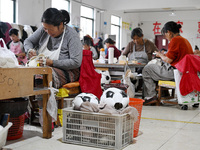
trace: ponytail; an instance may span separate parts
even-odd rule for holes
[[[70,17],[69,13],[65,10],[60,10],[61,14],[62,12],[63,18],[63,22],[65,25],[69,23],[70,21]]]

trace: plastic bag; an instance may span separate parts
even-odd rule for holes
[[[4,47],[0,47],[0,68],[11,68],[18,67],[19,65],[18,61],[15,55],[12,51],[8,50],[4,41],[1,37],[0,40],[1,42],[2,40],[3,46]]]
[[[126,85],[127,83],[128,87],[127,90],[127,94],[130,98],[134,98],[135,96],[135,85],[131,82],[130,78],[131,74],[131,70],[129,69],[128,68],[124,76],[124,79],[123,79]],[[134,77],[135,76],[131,77],[134,78]]]
[[[51,93],[49,99],[47,103],[47,110],[50,116],[56,121],[57,121],[57,105],[55,97],[55,93],[59,92],[57,91],[59,90],[52,87],[52,82],[50,82],[50,88],[49,88]]]
[[[181,79],[183,74],[177,69],[174,69],[174,75],[176,86],[176,92],[178,100],[178,104],[190,104],[199,103],[198,98],[199,100],[198,96],[199,98],[199,92],[195,90],[192,92],[186,95],[185,96],[181,95],[180,89],[180,85]]]

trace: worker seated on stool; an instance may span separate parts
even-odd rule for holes
[[[180,31],[181,25],[176,23],[176,22],[171,21],[166,23],[162,29],[162,33],[170,42],[168,46],[168,51],[164,56],[163,54],[159,52],[155,52],[157,57],[159,57],[165,62],[162,66],[154,64],[146,65],[143,70],[142,72],[144,84],[144,92],[145,100],[144,105],[146,105],[159,102],[157,100],[156,83],[154,82],[161,80],[174,80],[174,75],[173,68],[174,70],[176,64],[187,54],[193,54],[193,51],[192,47],[187,39],[183,38],[179,33]]]
[[[70,21],[69,13],[64,10],[60,11],[55,8],[49,8],[42,14],[42,27],[38,28],[30,37],[26,39],[24,43],[24,47],[30,58],[36,55],[41,53],[48,57],[46,60],[46,64],[42,59],[39,64],[44,64],[52,67],[53,75],[53,85],[55,88],[59,88],[63,85],[67,83],[77,81],[79,78],[79,68],[81,64],[82,60],[82,45],[77,32],[66,24]],[[39,47],[38,49],[34,49],[35,47]]]
[[[122,55],[123,55],[127,56],[130,61],[135,61],[135,60],[139,63],[147,64],[152,58],[152,55],[154,51],[158,51],[158,49],[155,45],[154,43],[149,40],[144,38],[144,35],[142,29],[137,27],[138,28],[134,28],[131,33],[131,37],[132,41],[128,43],[128,44],[122,53]],[[136,86],[136,91],[141,90],[143,83],[142,78],[138,79],[136,80],[138,81],[132,81],[134,82],[132,83],[137,82],[139,83],[137,87]],[[139,74],[143,73],[142,72],[143,67],[137,67],[135,71],[133,72],[137,72]]]
[[[48,58],[45,60],[40,60],[40,65],[44,65],[52,67],[53,87],[57,89],[61,87],[65,84],[71,82],[78,81],[80,73],[80,68],[82,60],[82,45],[77,32],[72,28],[67,25],[70,21],[70,17],[68,12],[64,10],[59,11],[58,9],[54,8],[49,8],[45,10],[42,16],[42,27],[38,28],[30,37],[25,40],[24,45],[25,50],[30,58],[39,54],[43,54]],[[38,47],[38,49],[34,48]]]

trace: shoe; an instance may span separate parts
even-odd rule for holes
[[[157,96],[155,96],[149,99],[143,99],[146,101],[142,104],[146,106],[147,105],[154,104],[158,102]]]
[[[193,106],[194,108],[198,108],[199,107],[199,103],[195,103]]]

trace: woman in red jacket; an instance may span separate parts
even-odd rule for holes
[[[180,31],[181,25],[176,23],[177,22],[170,21],[165,24],[162,30],[162,33],[170,42],[168,46],[168,51],[164,56],[162,53],[158,52],[155,51],[157,57],[159,57],[165,62],[163,66],[159,66],[155,64],[146,65],[143,70],[142,72],[144,84],[144,92],[145,100],[144,104],[149,104],[158,102],[157,101],[156,90],[156,85],[155,81],[164,80],[174,80],[174,73],[173,69],[174,69],[176,64],[183,59],[186,54],[193,54],[193,50],[191,45],[188,40],[183,37],[180,35]]]
[[[107,49],[111,48],[110,47],[114,48],[114,57],[118,58],[121,54],[121,51],[116,48],[115,45],[115,41],[110,38],[107,38],[104,42],[105,46],[106,44]],[[108,50],[107,52],[107,53],[105,57],[107,60],[108,58]]]

